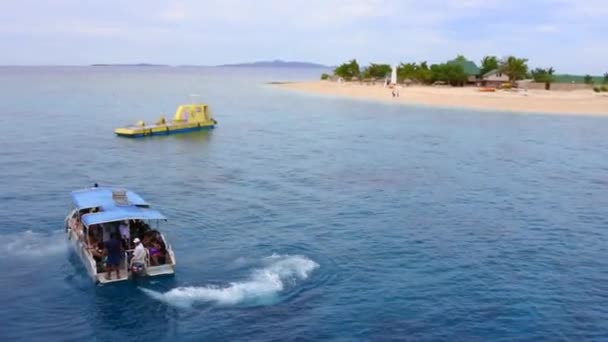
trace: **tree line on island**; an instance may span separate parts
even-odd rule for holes
[[[444,83],[454,86],[462,86],[472,79],[480,80],[489,73],[498,72],[507,76],[511,84],[519,80],[530,79],[545,84],[545,88],[549,90],[552,83],[563,80],[557,78],[553,67],[529,69],[528,59],[511,56],[500,59],[495,56],[487,56],[482,59],[479,68],[474,62],[467,60],[463,55],[458,55],[455,59],[447,62],[429,65],[426,61],[418,63],[400,63],[397,67],[397,83],[403,83],[416,82],[422,84]],[[366,68],[361,68],[355,58],[336,67],[333,71],[333,75],[347,81],[384,79],[391,76],[392,68],[389,64],[370,63]],[[581,80],[586,84],[603,83],[603,86],[594,88],[595,91],[608,91],[608,72],[601,77],[594,78],[590,75],[585,75]],[[330,75],[325,73],[321,75],[321,80],[330,79]]]

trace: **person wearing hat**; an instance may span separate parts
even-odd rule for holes
[[[136,270],[139,271],[145,268],[145,265],[147,254],[145,247],[144,247],[139,238],[136,237],[133,241],[133,242],[136,246],[134,250],[132,259],[131,260],[131,268]]]

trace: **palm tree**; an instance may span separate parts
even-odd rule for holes
[[[532,76],[535,82],[545,83],[545,88],[546,90],[550,90],[551,85],[555,80],[554,75],[553,77],[554,71],[555,70],[551,67],[547,69],[537,68],[535,70],[531,71]]]
[[[490,71],[494,70],[499,68],[499,62],[497,57],[495,56],[486,56],[481,60],[480,76],[482,76]]]
[[[355,58],[347,63],[344,63],[334,69],[334,75],[344,78],[346,80],[350,80],[353,78],[358,78],[360,75],[360,69],[358,63]]]
[[[545,80],[545,88],[546,90],[550,90],[551,84],[552,83],[556,80],[555,79],[553,75],[555,70],[551,67],[547,70],[547,72]]]
[[[517,58],[513,56],[509,56],[509,57],[503,60],[501,64],[500,69],[502,73],[506,74],[511,82],[522,79],[527,75],[528,69],[527,63],[528,59],[522,58]]]

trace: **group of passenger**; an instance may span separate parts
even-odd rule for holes
[[[111,279],[112,272],[116,272],[117,278],[120,278],[120,269],[127,251],[127,261],[130,268],[136,267],[144,268],[148,265],[153,266],[161,265],[167,262],[167,249],[159,232],[151,229],[149,225],[142,221],[138,220],[122,221],[118,226],[110,224],[98,225],[89,226],[88,247],[97,264],[97,273],[107,272],[106,279]],[[129,252],[133,252],[132,256]]]

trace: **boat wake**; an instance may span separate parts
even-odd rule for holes
[[[225,286],[217,286],[211,285],[201,286],[179,287],[163,293],[143,288],[140,289],[151,297],[155,299],[177,307],[191,307],[194,303],[205,302],[213,302],[220,305],[255,304],[260,305],[269,304],[275,301],[280,292],[296,285],[298,281],[305,280],[320,265],[305,256],[293,255],[274,255],[263,259],[263,267],[254,270],[249,279],[241,282],[235,282]]]
[[[67,251],[67,243],[63,231],[58,231],[48,234],[34,232],[28,230],[21,232],[5,235],[0,235],[0,250],[5,256],[12,257],[28,257],[32,258],[41,257],[46,257]]]

